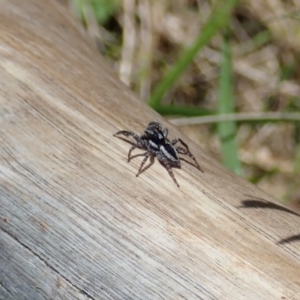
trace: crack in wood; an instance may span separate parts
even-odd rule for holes
[[[4,228],[2,227],[1,229],[8,235],[23,247],[31,253],[47,266],[51,270],[62,278],[75,289],[80,293],[86,297],[91,300],[96,300],[96,299],[84,290],[72,283],[72,281],[63,275],[38,254],[12,234]],[[0,281],[0,284],[2,287],[1,283]]]

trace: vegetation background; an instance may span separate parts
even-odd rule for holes
[[[299,0],[218,0],[59,0],[66,6],[80,19],[86,31],[95,41],[100,51],[119,75],[120,79],[153,108],[180,127],[183,132],[226,166],[278,199],[298,208],[300,201],[300,112],[300,22]]]

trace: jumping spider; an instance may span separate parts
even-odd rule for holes
[[[187,156],[193,159],[196,168],[203,172],[195,158],[191,153],[186,143],[181,140],[180,138],[176,138],[171,141],[167,138],[168,134],[168,129],[162,129],[161,123],[155,122],[150,122],[143,134],[139,136],[135,133],[131,131],[119,131],[113,136],[122,135],[128,137],[132,137],[135,139],[136,143],[132,145],[128,153],[128,163],[133,158],[139,156],[145,156],[136,175],[137,176],[153,165],[155,157],[156,157],[163,167],[164,166],[175,183],[179,188],[179,185],[173,173],[172,168],[181,168],[181,163],[180,158],[177,154],[182,154]],[[145,153],[136,155],[131,157],[131,152],[136,148],[138,148],[147,151]],[[150,161],[149,165],[142,169],[142,168],[150,156]],[[183,146],[174,146],[179,142]]]

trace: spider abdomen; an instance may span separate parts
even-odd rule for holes
[[[166,157],[171,166],[174,167],[180,168],[181,166],[180,160],[177,152],[175,148],[171,144],[167,143],[165,144],[160,146],[160,152],[164,155],[162,156]]]

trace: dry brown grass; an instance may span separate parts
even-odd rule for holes
[[[300,9],[298,0],[246,0],[235,11],[231,22],[233,33],[233,48],[235,100],[237,112],[296,111],[300,106],[300,71],[299,67],[300,39]],[[136,0],[122,0],[121,10],[111,18],[120,26],[119,31],[95,27],[95,21],[91,14],[87,21],[87,27],[94,37],[101,38],[102,50],[107,38],[110,44],[118,34],[123,38],[122,47],[115,47],[113,65],[118,72],[121,80],[135,91],[145,101],[149,96],[153,88],[171,65],[175,63],[182,50],[190,45],[195,39],[210,14],[213,1],[195,0]],[[300,177],[299,156],[300,126],[295,123],[266,123],[262,125],[240,125],[238,131],[239,155],[245,169],[245,177],[254,179],[258,186],[279,199],[300,202]],[[221,54],[221,37],[217,36],[199,54],[177,84],[165,97],[164,102],[196,105],[212,109],[216,109],[218,76]],[[218,159],[220,159],[220,143],[211,125],[182,126],[182,130],[190,137]]]

